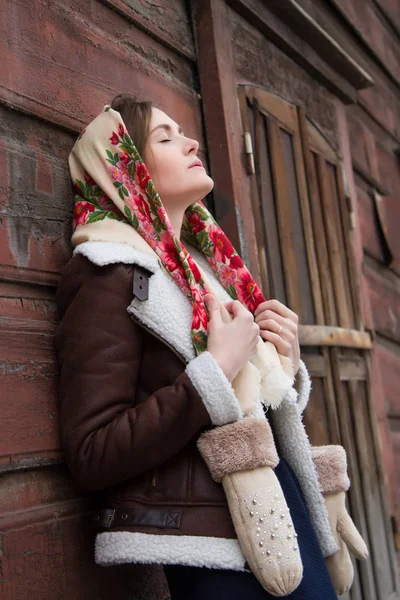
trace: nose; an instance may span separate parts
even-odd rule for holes
[[[186,150],[188,154],[191,153],[195,153],[196,155],[199,147],[199,142],[196,140],[188,138],[187,141],[187,145]]]

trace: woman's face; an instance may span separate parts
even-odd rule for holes
[[[167,114],[157,108],[153,107],[144,159],[150,175],[166,209],[180,209],[185,210],[190,204],[203,199],[212,189],[215,182],[208,176],[204,167],[192,165],[201,161],[196,157],[199,145],[197,141],[186,137],[176,122],[171,119]]]

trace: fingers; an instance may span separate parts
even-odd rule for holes
[[[266,310],[256,316],[255,320],[260,326],[262,330],[264,328],[265,322],[271,322],[272,327],[271,330],[276,333],[281,325],[283,330],[289,331],[295,334],[297,332],[298,324],[292,320],[286,317],[283,317],[277,313],[271,310]],[[272,322],[275,322],[275,328],[272,323]]]
[[[237,300],[235,300],[230,302],[224,303],[224,305],[232,315],[234,317],[240,317],[250,322],[254,322],[253,316],[251,312],[243,305]]]
[[[219,301],[211,294],[205,294],[204,298],[209,314],[210,319],[210,323],[217,325],[218,324],[222,324],[222,318]]]
[[[263,339],[271,342],[276,346],[278,353],[284,356],[290,357],[291,355],[292,344],[284,339],[279,335],[270,331],[266,330],[261,330],[260,334]]]
[[[369,554],[367,547],[363,539],[357,529],[349,514],[346,512],[344,516],[339,521],[337,525],[337,530],[348,547],[351,552],[360,560],[368,558]]]
[[[294,343],[296,338],[297,330],[290,326],[286,320],[281,317],[278,319],[270,318],[268,319],[256,320],[256,322],[260,327],[261,330],[268,330],[273,333],[275,333],[290,343]]]
[[[256,318],[262,313],[266,311],[270,311],[281,317],[285,318],[297,325],[298,321],[298,316],[292,311],[287,307],[276,299],[273,299],[260,303],[254,313]]]

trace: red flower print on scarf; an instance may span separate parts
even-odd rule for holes
[[[262,294],[258,287],[249,273],[246,268],[242,268],[237,271],[238,276],[241,282],[237,284],[236,289],[238,295],[238,299],[253,313],[257,307],[264,299]]]
[[[123,136],[125,132],[124,129],[123,125],[121,124],[120,123],[118,130],[118,136],[121,137]]]
[[[229,264],[231,268],[235,269],[239,269],[244,267],[243,262],[240,256],[238,255],[234,256],[232,256],[231,255]]]
[[[201,328],[207,328],[208,323],[209,319],[203,302],[199,293],[197,289],[192,290],[193,296],[194,294],[193,307],[192,328],[198,330]]]
[[[206,224],[205,223],[200,217],[198,214],[194,213],[194,214],[190,216],[190,224],[192,228],[194,234],[196,235],[201,231],[202,231],[206,228]]]
[[[197,265],[194,261],[190,255],[188,255],[187,259],[191,270],[194,276],[196,283],[200,283],[199,282],[201,278],[201,274],[199,269]]]
[[[236,271],[230,267],[227,266],[223,264],[219,270],[219,274],[221,281],[222,282],[224,286],[230,285],[234,285],[234,283],[236,279]]]
[[[84,178],[87,184],[91,186],[95,186],[97,185],[93,178],[85,171],[84,174]]]
[[[174,243],[170,238],[168,232],[164,232],[161,236],[161,239],[159,243],[159,247],[162,253],[161,259],[164,263],[170,272],[177,270],[178,269],[182,269],[181,263],[175,249]]]
[[[134,210],[137,217],[142,221],[146,221],[150,223],[152,222],[149,206],[142,194],[134,196],[131,200],[132,207]]]
[[[90,213],[94,211],[95,209],[91,203],[82,201],[78,201],[74,206],[74,213],[73,217],[75,226],[80,224],[84,224],[86,223]]]
[[[234,250],[229,240],[219,227],[214,225],[209,227],[209,235],[214,245],[214,257],[218,263],[219,262],[226,263],[225,258],[229,258],[233,255]]]
[[[120,154],[119,159],[118,166],[123,167],[121,168],[126,168],[131,159],[131,158],[128,153],[124,152]]]
[[[136,161],[135,168],[135,182],[140,186],[141,190],[145,192],[147,184],[150,179],[150,176],[146,167],[143,163]]]
[[[119,142],[119,138],[117,134],[118,133],[113,132],[112,136],[109,138],[112,144],[113,145],[117,145]]]

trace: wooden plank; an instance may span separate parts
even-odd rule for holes
[[[247,175],[243,159],[243,138],[240,126],[240,110],[237,100],[237,89],[234,75],[235,71],[231,43],[232,45],[227,6],[219,0],[206,0],[201,3],[191,2],[198,52],[198,65],[210,159],[211,172],[215,183],[214,191],[215,211],[217,220],[236,248],[241,251],[244,259],[256,280],[260,282],[260,275],[257,252],[257,247],[251,201],[248,191]]]
[[[391,26],[396,30],[399,37],[400,37],[400,23],[399,19],[400,11],[400,0],[374,0],[375,4],[377,4],[384,14],[390,23]]]
[[[341,381],[366,381],[368,377],[368,374],[366,362],[364,358],[355,356],[349,357],[339,356],[339,372]]]
[[[375,206],[381,231],[382,233],[386,248],[386,253],[388,260],[388,265],[393,268],[400,268],[400,239],[398,233],[398,225],[400,221],[400,196],[382,196],[375,191],[374,196]]]
[[[30,515],[24,510],[19,521],[20,527],[13,526],[13,518],[6,529],[2,529],[0,540],[2,573],[0,581],[0,595],[3,600],[21,600],[26,598],[59,600],[73,597],[74,600],[86,600],[90,598],[98,600],[108,600],[112,598],[154,598],[154,600],[166,600],[170,598],[161,567],[135,564],[111,566],[106,569],[97,565],[93,559],[94,532],[88,530],[87,500],[81,499],[76,502],[57,502],[42,510],[42,515],[33,510]]]
[[[291,104],[278,95],[260,87],[252,86],[246,86],[246,91],[251,103],[257,102],[263,110],[274,117],[285,129],[294,134],[296,130],[296,113],[292,104]]]
[[[359,175],[363,180],[379,190],[383,194],[390,193],[385,181],[380,180],[379,172],[375,152],[375,139],[371,131],[362,123],[349,112],[347,116],[352,162],[355,173]]]
[[[328,168],[324,158],[320,154],[317,157],[317,169],[321,198],[326,237],[330,268],[333,284],[333,289],[338,317],[338,325],[342,327],[349,328],[352,324],[347,301],[347,295],[343,285],[343,277],[346,273],[346,266],[343,260],[343,250],[340,245],[338,234],[340,230],[340,224],[337,218],[337,207],[335,204],[335,199],[334,192],[331,188],[331,183]]]
[[[399,278],[388,270],[384,270],[366,257],[364,267],[364,271],[368,283],[370,303],[376,332],[387,338],[396,342],[400,342],[400,283]]]
[[[313,383],[311,392],[309,402],[303,416],[304,425],[309,436],[311,444],[315,446],[327,445],[331,443],[329,432],[329,428],[325,397],[323,386],[323,381],[319,378],[313,378]]]
[[[295,31],[286,25],[283,20],[273,13],[269,8],[269,4],[262,0],[227,0],[228,4],[248,23],[258,30],[285,54],[303,68],[305,72],[323,85],[346,104],[356,102],[356,90],[352,83],[348,82],[339,72],[328,64],[298,31]]]
[[[340,216],[343,242],[348,272],[348,288],[346,288],[350,297],[349,308],[352,314],[352,322],[357,329],[362,329],[362,319],[359,299],[360,293],[360,287],[359,274],[356,269],[354,252],[351,244],[350,237],[351,221],[350,223],[349,206],[345,196],[343,178],[343,168],[341,163],[336,166],[334,171],[337,193],[338,205],[338,209]]]
[[[302,311],[302,324],[315,324],[315,306],[312,286],[317,275],[313,272],[314,280],[312,283],[309,265],[309,258],[314,258],[310,249],[314,240],[306,240],[306,233],[303,220],[304,206],[307,202],[304,175],[304,170],[301,149],[298,142],[298,133],[291,135],[281,127],[280,136],[286,173],[286,177],[292,233],[292,241],[296,258],[297,269]],[[297,153],[295,151],[297,145]]]
[[[382,242],[379,231],[372,197],[359,185],[357,186],[358,226],[361,231],[363,250],[368,254],[384,264],[386,258]]]
[[[9,520],[11,515],[17,511],[15,521],[10,525],[14,527],[18,526],[19,515],[21,515],[33,507],[39,507],[48,508],[55,503],[73,500],[87,494],[73,481],[66,464],[54,465],[50,468],[32,469],[28,468],[15,472],[2,473],[0,480],[0,514]]]
[[[301,187],[307,186],[307,195],[303,193],[302,207],[310,270],[311,274],[317,325],[334,324],[334,314],[333,295],[330,290],[331,286],[325,236],[323,234],[323,225],[318,186],[312,148],[319,151],[323,151],[328,156],[332,157],[333,150],[321,135],[306,119],[303,107],[297,107],[297,111],[302,154],[305,167],[306,179],[300,183]],[[330,444],[340,444],[341,440],[338,418],[336,407],[333,379],[328,348],[322,346],[321,350],[326,368],[326,376],[323,380],[324,391],[328,417]]]
[[[279,235],[283,261],[283,265],[288,303],[289,307],[299,316],[299,320],[302,321],[302,311],[295,251],[293,244],[293,237],[291,223],[290,208],[286,178],[285,166],[283,158],[279,127],[274,120],[268,118],[268,137],[271,155],[272,174],[275,192]]]
[[[316,256],[317,250],[314,241],[314,237],[312,217],[310,206],[316,200],[317,192],[317,185],[312,167],[312,157],[310,152],[309,137],[304,109],[301,107],[297,107],[299,135],[295,142],[295,150],[299,165],[304,162],[305,174],[303,169],[299,168],[297,172],[300,192],[304,232],[306,243],[308,260],[315,311],[317,325],[321,325],[326,324],[320,278],[320,271]]]
[[[358,464],[369,533],[371,542],[370,551],[370,559],[373,565],[376,582],[377,596],[378,600],[386,600],[395,590],[394,574],[391,567],[392,563],[388,544],[393,544],[392,539],[388,539],[388,532],[385,523],[385,511],[382,503],[381,492],[383,488],[383,483],[374,450],[374,443],[368,404],[365,392],[365,383],[354,381],[348,381],[348,390],[353,420],[358,459]]]
[[[349,348],[372,349],[372,341],[369,333],[351,329],[337,327],[310,325],[299,325],[299,340],[301,345],[308,346],[340,346]]]
[[[386,71],[394,81],[400,81],[400,50],[398,46],[398,40],[391,30],[385,25],[371,2],[367,2],[355,3],[350,0],[329,0],[345,19],[350,26],[374,55],[376,60],[380,62],[380,67]]]
[[[400,419],[400,371],[399,367],[400,357],[400,350],[398,344],[389,343],[378,336],[375,348],[375,353],[376,357],[379,362],[379,368],[381,376],[384,393],[384,402],[387,414],[387,418],[396,418]]]
[[[37,451],[18,453],[12,453],[0,455],[0,473],[14,473],[20,471],[43,469],[45,467],[63,464],[64,460],[63,452],[60,450],[37,450]]]
[[[265,133],[262,128],[263,124],[263,119],[259,109],[258,101],[253,101],[253,117],[254,135],[253,140],[255,172],[251,177],[251,183],[253,214],[257,240],[258,252],[259,261],[264,294],[266,298],[272,298],[272,285],[270,267],[271,262],[267,260],[270,252],[269,241],[266,235],[265,227],[266,219],[264,212],[263,191],[262,187],[263,181],[262,179],[265,165],[268,169],[268,165],[262,164],[262,149],[265,148]]]
[[[312,158],[310,158],[308,174],[310,175],[308,182],[310,186],[310,203],[316,252],[318,258],[318,262],[321,285],[321,293],[323,304],[325,325],[334,326],[338,324],[338,320],[334,298],[332,279],[330,275],[330,268],[328,250],[321,201],[321,196],[320,183],[317,176],[316,162],[317,158],[312,152]]]
[[[176,0],[172,3],[166,0],[155,3],[151,2],[139,3],[134,0],[95,0],[110,7],[123,16],[125,20],[134,24],[141,30],[145,31],[147,34],[161,42],[163,46],[171,49],[194,62],[196,61],[196,56],[192,34],[191,25],[185,1],[183,0]],[[82,1],[78,0],[77,7],[82,8]],[[95,9],[95,4],[91,3]],[[104,27],[104,22],[100,24]]]
[[[197,127],[191,129],[185,121],[192,110],[183,104],[196,104],[197,95],[193,88],[193,74],[187,58],[183,58],[150,37],[115,11],[94,0],[86,0],[85,5],[74,0],[66,2],[51,2],[44,11],[43,3],[38,0],[23,4],[17,0],[11,0],[5,5],[0,26],[0,102],[75,132],[80,131],[118,91],[131,91],[141,96],[157,99],[166,108],[176,106],[181,126],[187,131],[199,131]],[[161,24],[161,16],[156,20]]]
[[[269,5],[273,11],[277,14],[296,32],[301,31],[302,35],[318,54],[323,57],[328,64],[353,85],[357,89],[373,86],[374,81],[370,74],[323,28],[317,22],[296,0],[270,0]]]
[[[330,348],[330,354],[339,420],[342,443],[346,450],[349,475],[351,482],[351,486],[347,495],[350,508],[350,513],[356,525],[368,547],[371,548],[373,541],[369,534],[367,518],[365,511],[357,454],[357,449],[355,444],[354,427],[357,425],[352,421],[347,386],[340,381],[339,353],[337,348]],[[363,592],[362,600],[376,600],[377,596],[376,585],[371,563],[367,561],[357,561],[357,568],[360,578]]]
[[[264,114],[259,121],[260,139],[261,143],[256,147],[256,154],[259,158],[259,164],[257,173],[257,177],[259,181],[259,197],[261,205],[263,217],[263,226],[266,243],[266,253],[268,265],[269,282],[270,296],[279,300],[283,303],[287,305],[287,300],[282,263],[282,256],[279,241],[279,235],[277,225],[276,207],[275,196],[272,183],[272,176],[270,164],[270,149],[267,142],[267,131]]]
[[[304,353],[302,356],[302,360],[303,360],[306,366],[310,376],[310,377],[325,378],[327,373],[327,368],[325,360],[323,356],[318,354],[308,354]]]

